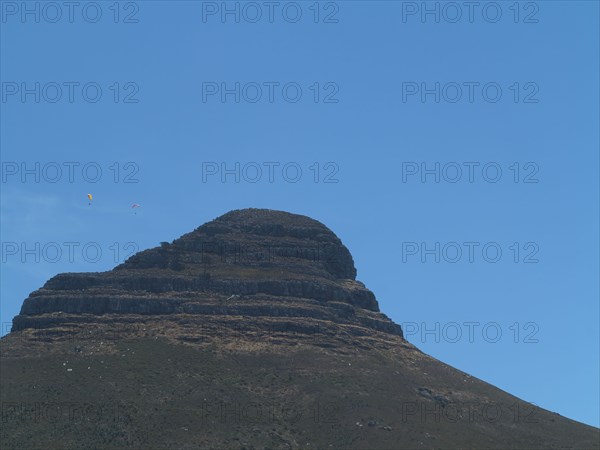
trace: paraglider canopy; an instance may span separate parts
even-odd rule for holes
[[[93,199],[93,198],[92,194],[89,194],[88,192],[87,197],[91,202]]]
[[[142,206],[136,203],[133,203],[131,206],[132,210],[133,209],[141,207]]]

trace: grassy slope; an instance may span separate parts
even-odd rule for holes
[[[91,448],[218,448],[275,449],[286,448],[361,449],[500,448],[505,449],[598,448],[598,430],[531,406],[493,387],[447,366],[408,346],[385,349],[358,350],[350,346],[333,350],[309,346],[278,345],[273,340],[268,347],[249,346],[242,342],[223,345],[216,343],[193,347],[162,339],[116,340],[110,344],[91,341],[77,347],[68,342],[51,344],[51,350],[31,358],[4,351],[1,367],[3,416],[0,442],[2,449]],[[14,404],[36,409],[46,411],[41,418],[14,411]],[[501,407],[501,417],[495,420],[498,409],[484,406],[488,402]],[[2,340],[3,351],[12,346],[10,337]]]

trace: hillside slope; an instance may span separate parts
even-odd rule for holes
[[[600,430],[534,406],[428,356],[403,339],[401,328],[381,312],[374,294],[358,281],[351,254],[333,232],[311,218],[278,211],[250,209],[229,212],[170,243],[137,254],[110,272],[57,275],[26,299],[9,335],[0,340],[2,422],[0,444],[3,449],[147,448],[168,449],[216,448],[231,449],[599,449]]]

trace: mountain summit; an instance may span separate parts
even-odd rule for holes
[[[381,312],[374,294],[359,281],[351,253],[330,229],[309,217],[273,210],[245,209],[230,212],[171,242],[140,252],[112,270],[100,273],[70,273],[57,275],[25,300],[19,315],[14,318],[12,332],[0,340],[2,423],[0,438],[1,448],[36,448],[261,449],[526,449],[599,449],[599,430],[573,421],[519,399],[422,353],[403,338],[401,328]]]
[[[230,212],[169,243],[138,253],[112,271],[101,273],[59,274],[25,300],[20,315],[14,319],[13,331],[63,323],[90,322],[91,315],[103,320],[121,320],[122,315],[160,316],[175,321],[185,316],[187,322],[196,320],[203,326],[211,318],[242,326],[251,318],[257,326],[291,326],[300,332],[304,329],[313,330],[318,326],[338,327],[346,333],[354,334],[367,329],[402,336],[400,327],[381,314],[375,296],[361,283],[355,280],[356,272],[351,254],[334,233],[322,224],[307,217],[273,210],[245,209]]]

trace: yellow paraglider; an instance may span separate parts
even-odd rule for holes
[[[89,194],[88,192],[87,196],[90,202],[89,205],[91,205],[91,200],[92,202],[93,198],[92,194]]]

